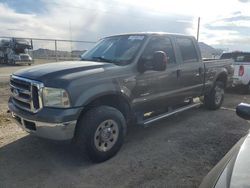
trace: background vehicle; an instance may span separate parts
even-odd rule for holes
[[[0,43],[0,61],[1,63],[14,64],[28,64],[30,65],[34,62],[28,53],[29,48],[30,49],[32,49],[32,45],[30,44],[28,40],[18,39],[13,38],[10,40],[1,40]]]
[[[250,183],[250,170],[249,166],[250,162],[250,133],[242,138],[223,158],[208,174],[204,179],[199,188],[218,188],[225,187],[229,188],[236,187],[249,187]],[[250,105],[242,103],[237,106],[236,111],[237,115],[247,120],[250,120]]]
[[[222,54],[220,59],[230,59],[230,58],[234,60],[233,66],[234,68],[233,83],[233,87],[239,86],[242,87],[242,88],[245,93],[249,93],[250,89],[250,52],[232,52],[228,53],[224,53]]]
[[[62,140],[74,138],[80,147],[86,146],[87,152],[94,161],[104,161],[116,154],[122,145],[128,124],[132,122],[145,126],[158,120],[174,114],[200,105],[199,102],[192,102],[194,98],[204,96],[204,103],[206,107],[212,110],[218,109],[222,104],[224,96],[224,88],[227,84],[228,77],[233,73],[231,69],[232,60],[216,60],[203,62],[197,42],[194,37],[160,33],[135,33],[108,37],[99,41],[96,46],[84,54],[81,62],[64,62],[37,66],[14,73],[10,80],[12,95],[9,101],[9,108],[21,127],[32,134],[51,139]]]

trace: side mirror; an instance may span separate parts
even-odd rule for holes
[[[236,108],[236,114],[240,117],[247,120],[250,120],[250,104],[242,103],[240,103]]]
[[[167,60],[168,59],[166,53],[162,51],[156,51],[155,53],[154,51],[153,60],[153,69],[157,71],[162,71],[166,70]]]

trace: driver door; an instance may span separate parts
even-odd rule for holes
[[[172,43],[172,41],[169,37],[165,36],[157,36],[151,38],[143,52],[140,58],[138,63],[148,67],[146,71],[142,73],[138,73],[136,77],[136,85],[134,91],[133,90],[134,99],[133,103],[136,110],[146,112],[157,110],[164,108],[168,106],[171,106],[174,101],[178,100],[178,95],[175,94],[180,88],[177,71],[179,66],[176,61],[175,55]],[[155,51],[164,51],[168,57],[168,61],[166,70],[162,71],[157,71],[153,70],[154,63],[153,60],[153,55]]]

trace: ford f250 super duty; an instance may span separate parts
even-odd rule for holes
[[[134,33],[111,36],[101,39],[93,48],[86,52],[81,61],[53,63],[40,65],[18,71],[13,74],[10,79],[11,95],[8,104],[14,118],[23,129],[32,134],[42,137],[57,140],[73,139],[80,149],[84,148],[93,161],[99,162],[109,159],[117,153],[122,146],[128,123],[147,126],[156,121],[174,114],[200,105],[198,96],[207,108],[214,110],[219,108],[223,102],[224,90],[228,79],[233,73],[231,60],[216,60],[203,62],[198,44],[194,37],[163,33]]]

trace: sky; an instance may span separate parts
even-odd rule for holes
[[[196,36],[197,32],[197,22],[199,16],[201,18],[200,33],[199,41],[204,42],[216,48],[220,48],[226,50],[239,50],[250,51],[250,0],[152,0],[80,0],[0,0],[0,36],[31,37],[81,40],[96,41],[102,37],[114,34],[131,32],[154,31],[158,31],[191,35]],[[47,47],[47,43],[39,43],[39,47]],[[72,47],[77,49],[77,46]]]

